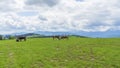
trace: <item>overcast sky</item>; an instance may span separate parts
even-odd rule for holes
[[[0,0],[0,33],[4,34],[8,33],[30,31],[30,32],[35,31],[55,31],[53,32],[60,31],[69,31],[69,32],[73,31],[77,31],[94,32],[104,32],[109,31],[120,30],[120,0]]]

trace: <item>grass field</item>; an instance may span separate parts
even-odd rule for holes
[[[0,41],[0,68],[120,68],[120,38],[103,39],[97,38],[82,38],[70,37],[70,39],[68,40],[52,40],[52,38],[39,38],[29,39],[25,42],[15,42],[15,40],[4,40]]]

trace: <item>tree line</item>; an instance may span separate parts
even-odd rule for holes
[[[12,39],[16,38],[14,37],[16,36],[8,35],[0,35],[0,40]]]

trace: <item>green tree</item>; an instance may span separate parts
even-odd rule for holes
[[[1,34],[0,36],[0,40],[3,40],[3,36]]]
[[[15,37],[11,35],[10,35],[8,39],[14,39]]]

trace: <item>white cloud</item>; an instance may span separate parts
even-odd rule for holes
[[[119,21],[120,15],[120,9],[119,0],[108,0],[110,1],[104,0],[66,0],[28,0],[1,0],[0,5],[1,12],[0,15],[0,25],[3,25],[0,27],[0,31],[2,32],[14,31],[40,31],[38,30],[47,31],[83,31],[92,32],[99,31],[104,32],[110,30],[120,30],[120,19]],[[30,12],[33,15],[29,15]],[[28,14],[26,13],[27,11],[28,13]],[[21,14],[18,14],[19,13]]]
[[[3,12],[9,12],[12,11],[10,12],[22,10],[23,9],[25,5],[24,0],[0,0],[0,8],[1,10],[0,11]]]

